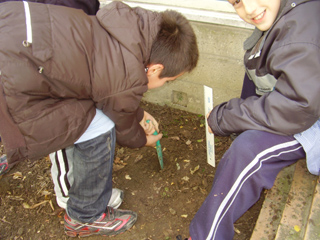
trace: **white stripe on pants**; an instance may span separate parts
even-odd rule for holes
[[[67,156],[72,156],[73,151],[73,147],[68,147],[68,148],[60,150],[56,152],[50,154],[49,156],[52,163],[51,172],[53,180],[54,185],[54,189],[56,196],[57,203],[60,207],[65,209],[68,199],[68,194],[70,187],[73,183],[73,161],[67,160],[71,158]]]

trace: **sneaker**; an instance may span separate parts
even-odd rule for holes
[[[6,173],[10,170],[8,166],[7,157],[5,154],[1,156],[0,159],[0,176]]]
[[[124,232],[129,229],[133,226],[137,219],[137,215],[135,212],[127,210],[114,209],[108,206],[105,212],[101,217],[92,223],[82,223],[72,219],[65,213],[64,220],[65,232],[68,236],[73,237],[84,237],[92,235],[100,235],[107,236],[116,235]]]

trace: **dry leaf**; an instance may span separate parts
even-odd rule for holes
[[[116,164],[120,164],[121,162],[119,157],[116,157],[114,160],[115,165]]]
[[[114,164],[113,167],[113,171],[115,171],[115,172],[125,167],[123,166],[125,165],[118,165]]]
[[[124,148],[119,148],[117,152],[119,154],[123,154],[124,152]]]
[[[16,172],[11,175],[13,175],[13,179],[21,179],[22,177],[22,173],[20,172]]]
[[[52,193],[46,190],[43,190],[41,193],[42,195],[47,196],[52,194]]]
[[[136,163],[142,159],[143,157],[143,155],[138,155],[134,161],[134,163]]]
[[[177,164],[176,162],[177,170],[180,170],[180,166],[178,162]]]
[[[181,139],[177,136],[173,136],[173,137],[168,138],[174,140],[180,141],[179,140]]]
[[[186,176],[181,179],[188,182],[189,181],[189,177]]]
[[[126,176],[125,174],[125,179],[130,180],[131,180],[131,177],[127,174]]]
[[[28,204],[24,202],[23,204],[22,204],[25,209],[29,209],[30,208],[29,204]]]
[[[301,229],[297,224],[296,226],[295,224],[294,229],[296,232],[300,232],[301,230]]]
[[[197,166],[193,169],[194,170],[190,169],[190,173],[193,175],[198,169],[199,171],[200,166],[199,165]]]

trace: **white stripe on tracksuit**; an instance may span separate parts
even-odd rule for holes
[[[67,155],[71,153],[73,150],[72,146],[68,148],[64,149],[51,153],[49,156],[52,163],[51,172],[54,185],[54,190],[56,195],[56,199],[58,204],[61,208],[66,208],[66,206],[68,198],[68,194],[70,187],[73,182],[73,166],[72,161],[68,161],[68,159]]]
[[[251,176],[260,169],[263,162],[273,157],[279,156],[284,153],[293,152],[302,147],[301,145],[294,149],[279,152],[279,153],[263,158],[265,156],[277,150],[283,149],[287,147],[293,146],[299,143],[295,140],[293,141],[284,143],[276,145],[263,151],[256,156],[251,162],[239,175],[235,182],[226,196],[220,205],[216,213],[209,233],[206,240],[210,240],[215,238],[216,233],[220,223],[226,213],[231,206],[242,186],[250,176]],[[245,178],[244,178],[248,173],[255,165],[260,162],[259,167]],[[231,198],[233,200],[228,204],[227,204]],[[223,212],[223,209],[227,209]]]

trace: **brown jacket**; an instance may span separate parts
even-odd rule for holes
[[[123,146],[134,147],[140,147],[145,145],[146,139],[144,132],[139,123],[143,116],[143,110],[139,108],[140,101],[147,89],[147,78],[145,72],[145,63],[149,56],[152,43],[158,31],[161,18],[161,14],[138,8],[132,9],[128,6],[120,2],[113,2],[98,11],[97,16],[88,16],[83,11],[60,6],[34,3],[29,3],[30,19],[30,24],[28,24],[28,11],[23,2],[6,2],[0,4],[0,126],[0,133],[10,164],[27,158],[36,159],[57,150],[73,144],[84,132],[95,115],[95,108],[99,108],[116,123],[117,142]]]

